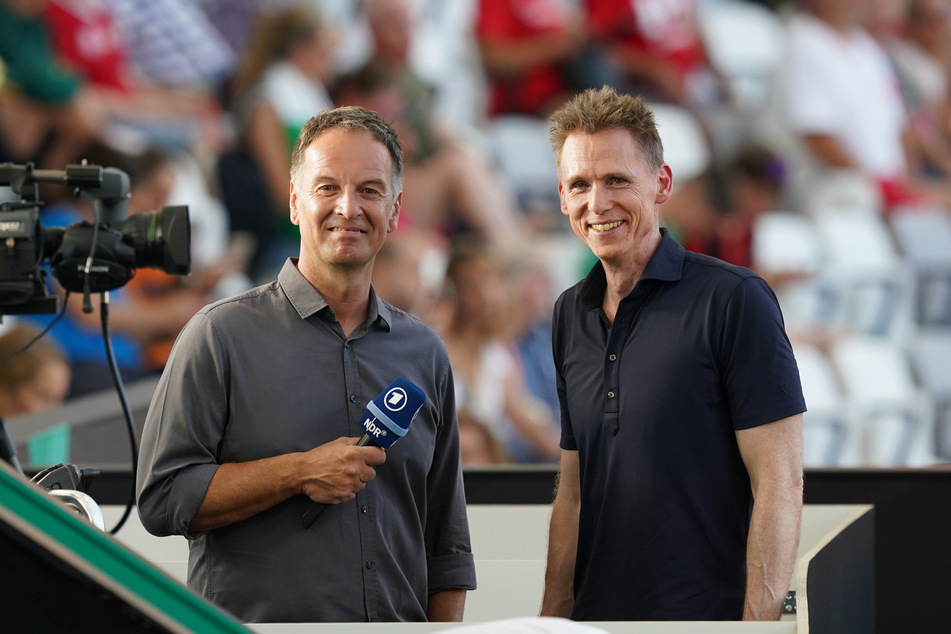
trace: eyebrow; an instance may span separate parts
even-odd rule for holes
[[[369,178],[361,181],[356,185],[359,187],[374,186],[385,191],[389,191],[389,187],[385,179],[375,178]],[[317,173],[311,181],[311,186],[317,185],[319,183],[328,183],[337,184],[340,182],[338,178],[333,177],[329,175]]]
[[[361,182],[359,185],[361,186],[372,185],[384,191],[389,191],[389,187],[385,179],[372,178]]]
[[[615,171],[613,171],[597,174],[584,174],[576,173],[565,175],[563,180],[567,183],[579,181],[590,182],[609,180],[615,178],[619,178],[623,180],[634,181],[638,178],[633,174]]]

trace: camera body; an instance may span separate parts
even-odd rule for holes
[[[50,296],[46,288],[43,262],[47,261],[54,276],[65,289],[72,292],[97,293],[119,288],[132,279],[137,268],[155,268],[171,274],[186,275],[190,272],[190,226],[187,206],[168,206],[156,211],[125,217],[130,188],[128,175],[118,169],[87,164],[67,165],[65,170],[36,170],[32,164],[1,163],[0,168],[0,186],[7,185],[21,198],[19,202],[0,203],[0,314],[24,314],[57,312],[57,298]],[[66,227],[44,228],[40,223],[39,183],[58,183],[66,186],[74,197],[91,201],[97,220],[76,222]]]

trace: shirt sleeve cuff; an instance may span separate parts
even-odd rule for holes
[[[471,553],[458,553],[428,559],[428,593],[432,595],[443,590],[455,589],[476,590],[476,579],[474,559]]]
[[[169,533],[183,535],[187,538],[194,538],[196,534],[188,533],[188,525],[197,512],[204,498],[211,480],[216,472],[219,465],[213,464],[194,465],[180,472],[175,478],[171,485],[172,491],[168,498],[168,504],[166,520]]]

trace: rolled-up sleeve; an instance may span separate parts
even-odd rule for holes
[[[136,486],[136,498],[141,521],[149,532],[157,536],[188,535],[188,524],[197,512],[218,465],[217,457],[228,413],[226,356],[216,338],[213,326],[207,315],[199,313],[190,321],[179,335],[153,397],[144,425],[139,456]]]
[[[474,561],[472,553],[462,477],[458,427],[456,414],[452,374],[447,362],[440,377],[441,403],[438,403],[441,419],[435,447],[433,463],[428,478],[428,510],[426,524],[426,540],[429,595],[451,588],[471,590],[476,589],[476,578]]]

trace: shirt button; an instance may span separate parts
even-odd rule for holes
[[[366,568],[369,570],[373,569],[375,565],[374,561],[371,560],[366,562]]]
[[[352,342],[349,341],[345,342],[345,347],[346,349],[350,349],[351,347],[351,343]]]
[[[365,505],[361,507],[361,510],[363,514],[367,514],[368,512],[368,507]]]
[[[609,391],[607,394],[608,398],[611,399],[615,398],[615,394],[613,391]]]
[[[349,398],[350,401],[352,402],[356,402],[356,396],[352,394],[351,394]]]
[[[609,356],[609,360],[613,362],[617,360],[617,358],[616,354],[610,354]]]

